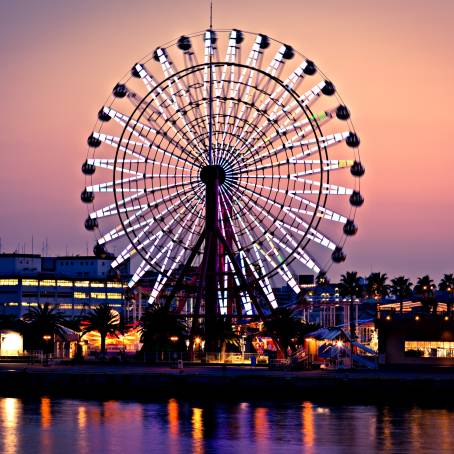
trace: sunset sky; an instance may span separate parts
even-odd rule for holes
[[[346,270],[357,270],[362,274],[382,270],[390,275],[405,274],[413,278],[427,273],[437,280],[444,272],[454,272],[454,156],[453,143],[454,71],[454,3],[450,0],[357,0],[310,2],[295,0],[280,1],[218,0],[214,2],[214,28],[239,28],[263,33],[290,44],[316,62],[332,79],[352,112],[355,127],[362,141],[361,156],[367,170],[361,184],[366,203],[358,212],[359,233],[346,245],[347,261],[331,269],[333,279]],[[164,42],[207,27],[209,2],[205,0],[129,0],[71,0],[2,0],[0,4],[1,99],[0,116],[0,232],[2,252],[26,249],[30,253],[33,235],[35,252],[41,252],[43,241],[48,238],[49,254],[84,253],[92,249],[94,237],[82,227],[87,211],[79,199],[85,181],[79,169],[86,155],[86,139],[96,119],[96,114],[115,84],[135,62]]]

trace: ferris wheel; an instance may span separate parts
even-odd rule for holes
[[[80,198],[90,207],[84,227],[97,233],[96,254],[101,256],[116,248],[115,268],[130,258],[135,265],[129,285],[134,286],[149,270],[158,274],[148,302],[154,303],[169,280],[178,282],[191,266],[200,269],[199,299],[212,300],[212,310],[225,315],[229,310],[229,289],[236,288],[239,295],[238,310],[245,314],[262,313],[277,307],[272,282],[280,281],[300,293],[296,274],[325,272],[332,263],[345,261],[344,244],[346,237],[356,234],[355,211],[364,201],[358,182],[365,171],[359,156],[359,139],[350,120],[350,111],[338,95],[334,83],[323,74],[315,63],[292,48],[265,35],[232,30],[210,30],[185,36],[159,47],[141,61],[133,65],[127,76],[114,86],[112,95],[98,112],[98,120],[88,138],[88,157],[81,167],[87,182]],[[260,301],[250,294],[258,292]]]

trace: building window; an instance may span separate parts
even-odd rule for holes
[[[82,292],[74,292],[74,298],[79,299],[88,298],[88,293]]]
[[[107,293],[107,298],[110,299],[122,299],[122,295],[119,293]]]
[[[92,280],[91,285],[91,287],[103,287],[105,286],[104,282],[93,282]]]
[[[119,282],[107,282],[107,287],[112,288],[122,288],[122,284]]]
[[[18,279],[0,279],[0,286],[13,286],[18,285]]]
[[[40,286],[45,286],[43,287],[50,286],[54,287],[56,284],[55,280],[41,280],[40,282]]]
[[[38,286],[38,280],[34,279],[22,279],[22,285],[25,286]]]
[[[74,284],[70,281],[64,280],[58,280],[57,282],[57,286],[64,287],[72,287],[73,285]]]
[[[101,299],[105,299],[106,298],[106,294],[101,292],[91,292],[91,298]]]
[[[405,349],[404,354],[408,357],[440,358],[454,358],[454,342],[436,341],[405,341]]]
[[[75,281],[74,284],[77,287],[89,287],[90,284],[89,281]]]

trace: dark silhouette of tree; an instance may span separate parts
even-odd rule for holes
[[[403,312],[403,303],[405,299],[411,297],[412,293],[412,284],[410,280],[404,276],[399,276],[391,280],[391,284],[390,289],[391,294],[394,295],[400,304],[400,314],[404,313]]]
[[[184,338],[186,334],[186,327],[182,320],[177,317],[175,313],[167,309],[164,305],[155,304],[144,312],[140,321],[141,342],[143,343],[143,350],[147,352],[158,352],[175,351],[175,349],[182,351],[185,349],[184,344]],[[179,339],[175,342],[171,340],[172,337]]]
[[[431,307],[433,313],[436,313],[437,305],[434,298],[434,290],[436,287],[433,280],[431,279],[429,275],[424,275],[418,279],[416,284],[414,290],[417,295],[421,297],[421,302],[426,311],[429,312]]]
[[[361,297],[362,293],[362,287],[360,283],[360,279],[357,272],[347,272],[341,276],[340,287],[340,294],[345,297],[348,297],[350,302],[349,304],[350,312],[350,330],[351,344],[350,342],[351,350],[351,354],[353,354],[353,346],[352,342],[356,340],[356,327],[353,314],[354,305],[355,299]]]
[[[447,310],[447,311],[449,315],[451,314],[453,298],[454,298],[454,275],[452,274],[444,274],[439,284],[439,290],[443,291],[448,293]]]
[[[315,281],[317,286],[319,286],[323,287],[328,286],[330,282],[325,271],[320,271],[316,277]]]
[[[89,332],[97,331],[100,335],[101,339],[101,344],[100,349],[101,353],[101,357],[105,358],[106,348],[106,339],[109,334],[117,335],[120,327],[119,325],[120,319],[118,313],[112,310],[109,305],[101,304],[94,309],[89,311],[83,320],[87,323],[84,327],[82,336]]]
[[[64,314],[54,306],[50,306],[48,302],[44,304],[38,304],[38,306],[30,308],[28,312],[23,315],[24,325],[24,342],[28,349],[41,350],[52,353],[56,334],[64,339],[64,332],[63,325],[65,321]]]
[[[296,345],[301,342],[305,335],[309,332],[317,328],[317,325],[305,323],[295,314],[296,308],[281,307],[274,310],[270,317],[264,322],[264,332],[273,338],[278,339],[285,355],[288,355],[288,349],[290,349],[292,353],[296,351]]]
[[[388,277],[386,273],[374,272],[368,276],[367,281],[367,285],[366,289],[369,297],[373,298],[379,302],[381,302],[382,298],[389,294],[389,286],[387,283]]]
[[[20,318],[19,320],[15,315],[11,315],[4,314],[0,315],[0,330],[10,330],[19,332],[23,332],[24,326],[23,327],[23,322]]]
[[[232,324],[231,320],[225,317],[217,317],[214,325],[214,329],[215,339],[218,345],[219,350],[221,355],[221,362],[225,361],[224,360],[227,345],[231,345],[236,347],[240,347],[240,339],[241,337],[238,332]]]

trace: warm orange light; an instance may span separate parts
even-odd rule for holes
[[[420,318],[418,314],[415,318],[416,321],[420,320]]]
[[[449,320],[449,318],[450,317],[446,316],[444,318],[445,321]]]
[[[336,344],[338,347],[342,347],[343,346],[343,342],[342,340],[338,340],[336,343]]]
[[[179,336],[171,336],[170,339],[172,342],[177,342],[179,338],[177,337]]]
[[[48,341],[52,338],[51,337],[50,335],[43,335],[43,340]]]
[[[196,337],[194,340],[194,341],[196,344],[200,344],[201,343],[201,339],[200,337]]]
[[[386,320],[391,320],[391,316],[389,315],[387,315],[386,318]]]

